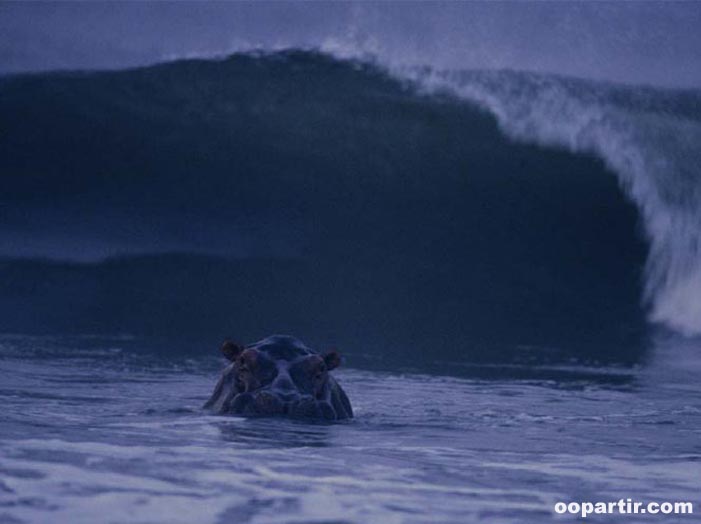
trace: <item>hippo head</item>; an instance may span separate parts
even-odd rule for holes
[[[252,416],[283,415],[300,418],[313,418],[329,420],[337,420],[353,417],[352,409],[345,393],[329,372],[340,365],[341,357],[335,350],[320,355],[312,351],[294,337],[278,336],[269,337],[251,345],[242,346],[226,340],[220,349],[230,363],[225,369],[211,397],[204,406],[218,412]]]

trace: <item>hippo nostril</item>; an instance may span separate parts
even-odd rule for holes
[[[291,402],[298,399],[299,397],[297,393],[293,391],[294,392],[286,392],[276,391],[277,396],[283,401],[286,402]]]

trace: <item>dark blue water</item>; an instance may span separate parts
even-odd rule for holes
[[[4,336],[0,344],[2,423],[0,430],[0,522],[54,523],[134,522],[377,523],[474,522],[541,523],[555,518],[552,508],[556,501],[589,500],[698,501],[701,452],[701,387],[698,381],[698,342],[662,341],[648,366],[633,368],[593,368],[569,367],[530,369],[533,379],[484,379],[475,367],[463,377],[434,374],[386,372],[348,368],[335,372],[354,403],[356,418],[346,423],[315,424],[279,419],[250,419],[211,415],[200,410],[216,380],[221,362],[214,356],[190,358],[129,352],[132,341],[121,339],[67,338]],[[668,517],[665,522],[696,522],[699,515]],[[589,517],[590,522],[618,522],[623,516]],[[625,516],[626,522],[652,522],[639,517]]]

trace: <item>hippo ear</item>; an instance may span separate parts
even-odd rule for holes
[[[341,356],[338,351],[334,350],[330,350],[323,355],[323,359],[325,363],[328,370],[332,370],[338,367],[341,363]]]
[[[225,340],[221,346],[220,350],[222,353],[228,360],[233,361],[240,355],[243,350],[242,346],[230,340]]]

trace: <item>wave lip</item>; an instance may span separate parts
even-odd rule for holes
[[[688,336],[701,334],[701,150],[698,146],[701,142],[701,94],[697,91],[658,90],[642,87],[619,86],[538,74],[503,71],[439,71],[428,68],[410,68],[396,66],[388,68],[393,75],[410,81],[425,93],[447,93],[480,106],[495,116],[502,131],[515,141],[549,147],[563,148],[574,153],[595,154],[617,175],[620,186],[640,211],[649,248],[646,270],[644,301],[650,308],[649,317],[651,321],[664,324]]]

